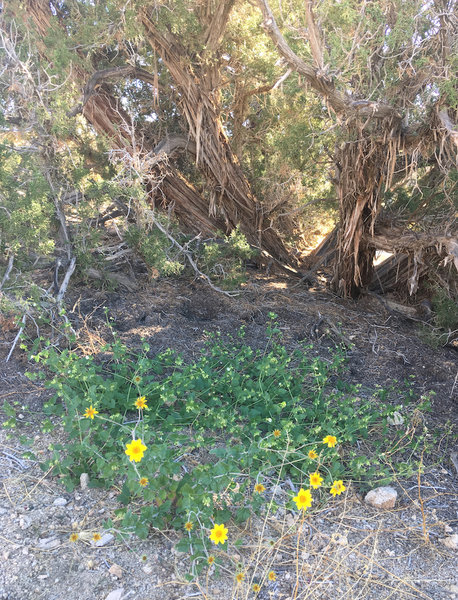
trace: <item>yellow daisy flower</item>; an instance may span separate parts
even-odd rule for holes
[[[222,524],[215,524],[212,530],[211,528],[209,539],[215,543],[216,545],[220,543],[224,544],[227,538],[228,529]]]
[[[346,490],[346,488],[344,485],[342,480],[336,480],[331,488],[330,493],[335,497],[336,495],[340,495],[342,492]]]
[[[323,443],[328,445],[328,447],[333,448],[337,443],[337,439],[336,437],[331,435],[327,435],[324,439],[323,437]]]
[[[323,479],[319,473],[315,471],[315,473],[310,474],[309,478],[310,480],[310,485],[313,489],[317,489],[318,488],[322,485]]]
[[[276,575],[274,571],[270,571],[268,574],[268,577],[269,581],[276,581]]]
[[[254,583],[252,587],[253,592],[256,594],[259,592],[261,588],[259,584],[255,583]]]
[[[308,457],[313,460],[317,459],[318,457],[318,455],[314,449],[313,449],[308,452]]]
[[[95,542],[97,542],[101,540],[101,535],[97,532],[93,534],[92,539]]]
[[[313,500],[311,494],[310,490],[304,490],[301,488],[298,493],[293,499],[297,506],[298,510],[305,510],[311,506]]]
[[[184,527],[188,532],[192,530],[193,528],[193,523],[189,521],[185,523]]]
[[[78,533],[72,533],[69,538],[70,542],[76,542],[79,538],[79,537]]]
[[[84,414],[84,417],[92,419],[94,419],[94,416],[99,413],[98,412],[96,409],[95,410],[91,404],[86,410]]]
[[[275,429],[273,432],[274,437],[278,438],[279,436],[280,438],[281,433],[282,432],[278,429]]]
[[[147,403],[144,395],[141,397],[137,398],[136,402],[135,400],[135,405],[138,409],[142,409],[147,408]]]
[[[125,455],[129,456],[130,461],[140,462],[144,454],[144,452],[147,448],[140,439],[136,439],[126,445]]]
[[[149,482],[148,478],[144,477],[142,477],[141,479],[140,477],[139,484],[140,486],[145,487],[147,486]]]
[[[244,573],[238,573],[236,576],[236,580],[239,585],[243,580],[245,576]]]
[[[211,565],[215,562],[215,557],[212,555],[210,555],[207,560],[207,562],[210,566]]]
[[[261,483],[257,483],[254,488],[255,492],[259,493],[263,493],[265,491],[265,487]]]

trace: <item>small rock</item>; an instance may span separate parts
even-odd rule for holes
[[[51,537],[47,538],[45,538],[39,539],[38,544],[38,548],[46,550],[50,550],[56,548],[60,546],[60,542],[58,539]]]
[[[395,426],[402,425],[404,422],[404,417],[397,411],[395,411],[392,416],[393,417],[387,417],[387,421],[389,425]]]
[[[109,572],[112,576],[113,575],[119,579],[123,578],[122,577],[123,571],[122,569],[119,565],[115,564],[114,564],[110,566]]]
[[[83,491],[87,490],[89,483],[89,475],[86,473],[82,473],[80,476],[80,486],[82,491]]]
[[[143,572],[147,575],[151,575],[153,572],[153,568],[151,564],[145,564],[143,568],[142,567]]]
[[[444,538],[443,538],[439,541],[448,548],[452,550],[458,550],[458,534],[454,534],[454,535]]]
[[[444,528],[445,533],[449,533],[449,534],[453,533],[453,529],[450,525],[446,524],[445,523]]]
[[[124,588],[119,588],[109,593],[105,600],[121,600],[124,590]]]
[[[47,574],[41,574],[37,576],[39,580],[44,580],[48,578],[50,576]]]
[[[102,547],[108,544],[112,541],[113,541],[114,537],[111,533],[107,533],[102,536],[100,540],[99,540],[93,543],[97,547]]]
[[[458,594],[458,585],[452,584],[449,587],[449,591],[452,593]]]
[[[365,497],[365,502],[376,508],[381,509],[390,509],[394,507],[396,502],[397,496],[397,491],[393,488],[389,486],[384,487],[379,487],[372,490],[367,493]]]
[[[8,560],[10,556],[10,552],[9,551],[5,551],[3,554],[3,556],[4,560]]]
[[[57,498],[56,498],[53,503],[54,506],[65,506],[68,502],[65,498],[61,497]]]

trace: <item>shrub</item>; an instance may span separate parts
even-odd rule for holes
[[[61,418],[68,440],[51,446],[52,456],[42,466],[61,476],[70,491],[83,472],[90,472],[93,486],[123,485],[119,500],[126,506],[117,512],[123,529],[145,538],[151,525],[156,528],[193,526],[180,544],[183,550],[192,545],[193,553],[204,552],[208,539],[201,534],[204,529],[232,518],[242,522],[263,509],[265,502],[264,490],[288,479],[308,488],[310,473],[320,472],[322,484],[314,502],[327,498],[338,480],[344,482],[351,478],[363,485],[387,482],[393,473],[412,468],[409,463],[394,465],[407,445],[415,447],[422,442],[422,435],[406,437],[404,431],[394,432],[392,451],[387,440],[387,416],[402,408],[356,395],[357,390],[338,378],[344,369],[345,356],[339,347],[327,360],[315,356],[311,345],[289,354],[283,343],[272,314],[265,347],[257,351],[245,343],[243,327],[236,338],[209,335],[207,343],[196,361],[186,364],[180,355],[168,350],[152,358],[148,358],[149,346],[144,342],[141,355],[134,354],[118,340],[106,347],[104,362],[66,350],[60,353],[50,346],[34,356],[55,375],[46,384],[57,393],[44,407],[48,415]],[[127,456],[132,440],[138,440],[139,453],[133,461]],[[274,511],[285,503],[274,498],[268,507]],[[286,500],[287,508],[295,507],[291,492]],[[49,419],[43,426],[53,428]]]

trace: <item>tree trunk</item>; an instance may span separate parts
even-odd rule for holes
[[[192,62],[181,43],[170,32],[162,33],[144,10],[141,17],[147,39],[151,46],[160,56],[173,78],[179,98],[180,109],[187,122],[189,133],[196,146],[196,164],[208,181],[211,192],[209,212],[213,217],[219,217],[224,220],[228,232],[239,225],[251,244],[266,251],[276,260],[291,266],[297,264],[264,214],[262,207],[250,190],[250,186],[232,149],[223,128],[220,117],[219,95],[220,75],[216,58],[210,55],[202,68]],[[219,15],[215,15],[214,22],[210,23],[210,31],[224,31],[225,24]],[[207,44],[207,50],[214,50],[217,45],[217,35],[212,44]],[[226,0],[226,5],[232,4],[230,0]]]

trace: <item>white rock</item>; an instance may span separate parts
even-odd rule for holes
[[[107,533],[102,536],[100,540],[99,540],[93,543],[97,547],[102,547],[113,541],[114,537],[111,533]]]
[[[110,574],[118,578],[119,579],[121,579],[123,574],[123,571],[121,566],[117,564],[112,564],[109,570],[109,572]]]
[[[392,416],[393,417],[387,417],[387,423],[393,426],[402,425],[404,422],[404,417],[397,411],[395,411]]]
[[[88,488],[89,482],[89,475],[86,473],[82,473],[80,476],[80,486],[83,491],[84,491]]]
[[[39,539],[38,544],[38,548],[46,550],[50,550],[56,548],[60,546],[60,542],[58,539],[51,537],[47,538],[45,538]]]
[[[452,550],[458,550],[458,534],[454,534],[454,535],[444,538],[440,540],[443,545]]]
[[[458,585],[452,584],[449,587],[449,591],[453,593],[458,594]]]
[[[121,600],[124,590],[124,588],[119,588],[109,593],[105,600]]]
[[[148,564],[147,564],[142,568],[143,572],[147,575],[151,575],[153,573],[153,569],[152,565]]]
[[[394,507],[396,502],[397,496],[397,491],[393,488],[389,486],[384,487],[379,487],[372,490],[367,493],[365,497],[365,502],[376,508],[381,509],[390,509]]]
[[[68,502],[65,498],[61,497],[57,498],[56,498],[53,503],[54,506],[65,506]]]

